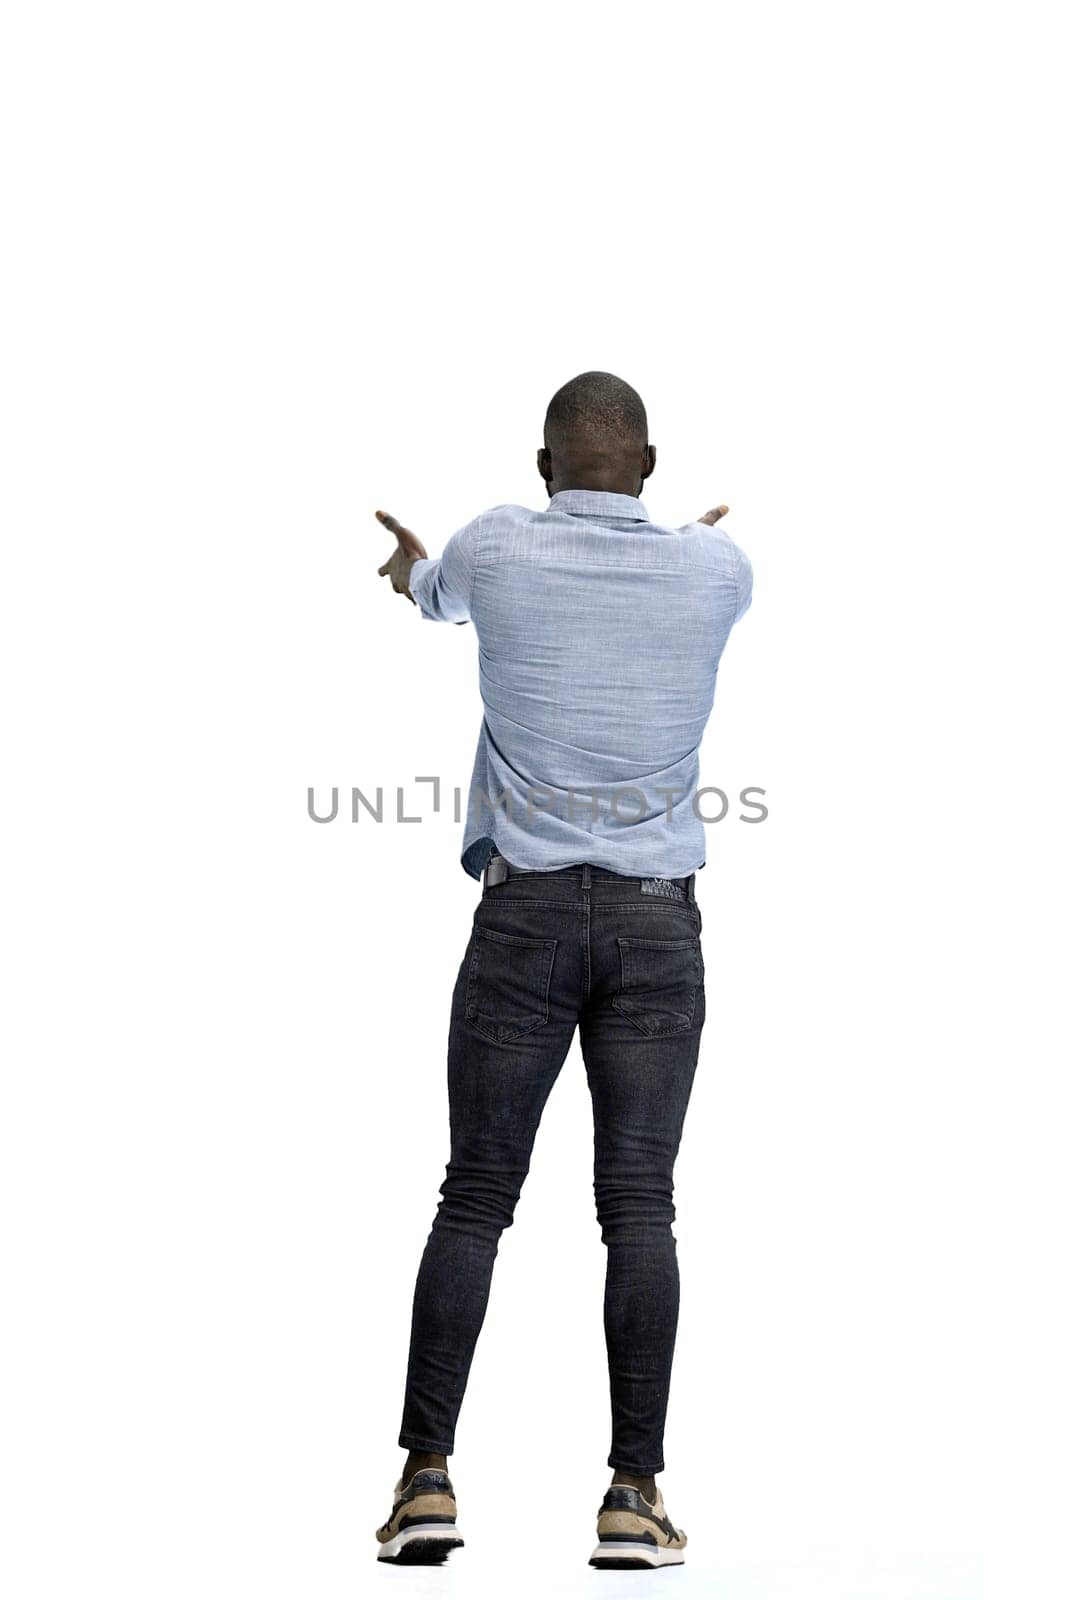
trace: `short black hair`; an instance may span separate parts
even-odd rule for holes
[[[622,379],[608,372],[590,371],[574,377],[555,393],[548,405],[544,426],[546,446],[558,445],[565,450],[568,445],[606,450],[616,447],[643,448],[649,443],[646,411],[640,395]]]

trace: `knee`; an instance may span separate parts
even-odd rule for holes
[[[641,1176],[598,1175],[594,1183],[596,1213],[604,1244],[657,1238],[674,1243],[671,1227],[676,1215],[673,1199],[673,1182],[670,1174],[645,1174]]]
[[[494,1238],[511,1225],[525,1175],[525,1170],[464,1161],[450,1162],[440,1192],[442,1196],[435,1225],[451,1225]]]

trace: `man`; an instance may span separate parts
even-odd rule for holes
[[[712,706],[719,659],[733,624],[751,602],[751,564],[717,525],[725,505],[677,530],[652,523],[639,496],[656,460],[640,395],[612,374],[588,371],[561,387],[549,404],[537,464],[550,496],[547,511],[495,506],[455,533],[437,561],[388,513],[376,513],[398,544],[380,571],[430,619],[476,624],[483,707],[461,862],[484,886],[453,994],[448,1053],[451,1154],[415,1288],[400,1445],[407,1451],[389,1519],[378,1531],[379,1560],[431,1563],[461,1544],[447,1460],[489,1292],[500,1233],[511,1224],[544,1105],[578,1028],[594,1111],[594,1192],[607,1258],[604,1310],[613,1428],[608,1464],[615,1472],[599,1512],[594,1567],[653,1567],[682,1562],[686,1538],[668,1520],[658,1485],[678,1308],[672,1175],[697,1060],[705,1003],[694,878],[705,857],[698,787],[698,746]]]

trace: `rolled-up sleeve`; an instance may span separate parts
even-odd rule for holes
[[[463,623],[470,620],[474,583],[477,566],[479,519],[475,519],[453,534],[446,544],[439,559],[419,559],[412,564],[409,580],[410,592],[417,602],[423,617],[429,620]]]

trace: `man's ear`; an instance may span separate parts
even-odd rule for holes
[[[537,453],[537,469],[547,486],[552,480],[552,468],[550,451],[546,448],[540,448]]]
[[[645,458],[642,473],[642,480],[650,476],[654,472],[656,461],[656,446],[649,444],[645,450]]]

